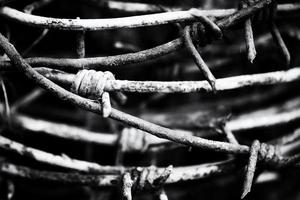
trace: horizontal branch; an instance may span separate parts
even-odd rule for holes
[[[288,124],[288,123],[293,122],[300,119],[300,108],[287,112],[278,113],[270,115],[269,114],[258,116],[260,117],[251,117],[250,115],[246,118],[241,117],[231,121],[228,124],[228,128],[231,130],[237,130],[242,131],[257,128],[263,128],[272,126]],[[263,114],[263,113],[264,112],[260,113]]]
[[[34,169],[28,167],[16,165],[11,163],[3,162],[0,165],[0,173],[10,176],[25,179],[31,181],[47,182],[64,185],[73,185],[98,187],[115,186],[119,186],[121,182],[121,175],[91,175],[85,174],[60,172],[40,170]],[[169,178],[167,179],[166,184],[170,184],[192,180],[199,180],[207,178],[225,174],[238,170],[236,164],[231,160],[221,162],[212,164],[207,164],[196,166],[188,167],[188,169],[184,167],[179,167],[174,169]]]
[[[58,123],[40,119],[35,119],[25,115],[15,114],[12,119],[12,123],[18,127],[24,130],[37,133],[46,134],[52,136],[69,140],[77,141],[81,142],[90,143],[101,145],[116,146],[118,141],[118,134],[104,133],[90,131],[79,127],[65,124],[61,123]],[[147,138],[147,144],[151,146],[152,145],[159,145],[171,142],[170,141],[162,139],[156,137],[151,135],[147,135],[146,140]],[[136,134],[140,134],[138,131]]]
[[[114,67],[131,64],[139,63],[154,59],[171,53],[178,50],[183,47],[183,43],[180,38],[178,38],[167,43],[148,49],[134,53],[130,53],[112,56],[95,57],[87,58],[57,58],[37,57],[27,58],[26,61],[29,64],[34,67],[45,67],[57,69],[68,70],[79,70],[83,68],[87,69],[91,69],[100,70],[104,67]],[[6,61],[0,61],[0,71],[16,70],[11,63],[12,62]]]
[[[51,182],[55,183],[71,185],[84,185],[96,187],[114,186],[118,186],[122,177],[119,175],[104,175],[72,173],[58,172],[39,170],[33,169],[28,167],[20,166],[9,163],[4,162],[0,164],[0,172],[12,176],[32,180]],[[179,167],[173,168],[173,170],[166,182],[166,184],[170,184],[175,183],[193,180],[198,180],[207,178],[223,174],[226,174],[238,169],[234,161],[235,160],[228,160],[214,163],[204,164],[185,167]],[[163,172],[165,168],[157,168],[157,170]]]
[[[57,123],[40,119],[36,119],[23,115],[16,115],[13,119],[13,124],[19,127],[28,131],[35,132],[41,132],[45,134],[61,138],[70,140],[96,144],[103,145],[116,145],[117,139],[118,141],[118,136],[115,134],[95,132],[87,130],[86,129],[61,123]]]
[[[127,92],[150,93],[182,93],[201,92],[205,91],[210,93],[211,88],[207,81],[143,81],[116,80],[108,80],[105,85],[104,90],[108,92],[113,92],[118,91]],[[272,85],[282,83],[288,83],[298,81],[300,80],[300,67],[296,67],[286,71],[280,71],[272,72],[250,75],[243,75],[225,78],[221,78],[216,80],[216,87],[217,91],[221,91],[230,90],[253,86],[268,85]],[[39,72],[45,76],[56,82],[60,82],[61,79],[63,79],[65,84],[71,85],[73,83],[72,78],[75,79],[75,75],[65,73],[61,73],[57,71],[58,78],[46,69],[41,69]],[[99,93],[101,91],[95,91],[95,93]],[[66,78],[64,79],[64,75]]]
[[[230,120],[226,122],[227,128],[234,132],[245,131],[245,130],[249,131],[258,128],[264,128],[282,125],[285,125],[291,122],[294,122],[300,119],[300,106],[295,107],[295,103],[300,101],[299,97],[287,101],[282,104],[277,104],[271,107],[267,107],[262,109],[257,109],[253,110],[237,115],[232,116]],[[214,115],[215,112],[212,108],[213,113],[207,110],[199,109],[201,111],[184,112],[179,113],[174,116],[174,112],[166,113],[146,113],[141,115],[141,119],[142,118],[153,123],[158,124],[162,126],[171,127],[181,129],[203,129],[218,128],[218,122],[220,118],[225,117],[228,113],[221,115]],[[293,105],[292,109],[289,108]]]
[[[99,3],[99,1],[89,0],[85,0],[85,2],[89,2],[92,4],[97,5],[100,7],[104,7],[113,10],[125,12],[130,13],[157,13],[162,11],[163,10],[177,11],[181,11],[184,9],[181,7],[170,7],[162,5],[156,6],[158,5],[153,4],[133,2],[111,1],[109,1],[104,4]],[[280,13],[295,11],[300,9],[300,4],[279,4],[277,8],[279,13],[282,14]],[[212,10],[207,10],[209,16],[225,16],[228,14],[233,13],[238,9],[210,9]]]
[[[0,148],[17,154],[21,156],[24,156],[37,161],[43,163],[51,165],[84,172],[95,173],[102,173],[115,174],[115,173],[119,174],[123,172],[124,168],[123,167],[103,166],[102,166],[98,164],[69,158],[70,157],[56,155],[36,149],[29,147],[27,147],[20,143],[11,140],[2,136],[0,136]]]
[[[15,177],[26,179],[30,180],[47,182],[56,183],[67,185],[86,185],[95,187],[114,186],[119,185],[119,176],[115,175],[88,175],[76,173],[68,173],[58,172],[39,170],[33,169],[28,167],[20,166],[9,163],[0,163],[0,173]]]
[[[101,145],[116,146],[119,136],[116,134],[94,132],[74,126],[40,119],[35,119],[28,116],[16,114],[13,119],[12,122],[22,129],[32,132],[49,135],[60,138],[76,141]],[[257,128],[262,128],[281,125],[284,125],[290,122],[300,119],[300,109],[294,109],[296,110],[279,113],[275,113],[262,115],[254,117],[249,113],[236,117],[226,123],[228,129],[235,132],[250,130]],[[176,121],[173,121],[172,124],[168,123],[171,120],[165,120],[161,118],[161,117],[157,119],[157,115],[154,114],[150,116],[144,116],[148,121],[152,122],[169,127],[176,126]],[[149,147],[154,146],[170,143],[170,141],[158,138],[149,134],[145,139],[146,143]],[[185,131],[186,133],[192,135],[196,135],[191,131]],[[201,137],[207,138],[212,135],[205,134]],[[254,111],[262,113],[267,112],[264,110]],[[142,133],[136,132],[137,135]],[[182,119],[181,117],[175,119]],[[199,134],[195,134],[199,137]]]
[[[108,166],[102,166],[96,163],[78,160],[63,156],[56,155],[26,146],[20,143],[11,140],[0,135],[0,148],[9,151],[36,161],[54,166],[61,167],[91,174],[121,174],[127,171],[135,170],[135,167]],[[224,173],[236,166],[230,161],[221,162],[189,166],[185,167],[176,167],[168,179],[166,183],[171,183],[183,181],[199,179],[209,177],[218,174]],[[166,168],[157,168],[157,170],[163,172]],[[105,180],[104,183],[108,183]]]
[[[174,92],[186,93],[206,91],[211,91],[211,88],[207,81],[178,81],[170,82],[148,81],[133,81],[121,80],[117,80],[113,82],[109,80],[105,88],[107,92],[108,91],[115,91],[134,92],[138,92],[143,93],[143,92],[176,93]],[[226,78],[216,79],[216,90],[219,91],[229,90],[252,86],[263,85],[271,85],[281,83],[286,83],[300,80],[300,68],[296,68],[286,71],[282,71],[251,75],[244,75]]]
[[[131,28],[149,26],[153,26],[171,23],[188,22],[197,20],[197,18],[192,15],[190,11],[178,11],[144,15],[118,18],[102,19],[62,19],[46,17],[38,16],[25,13],[9,7],[4,7],[0,9],[0,15],[9,19],[25,24],[42,28],[52,29],[69,30],[91,30],[89,31],[123,28]],[[210,16],[219,18],[227,16],[232,14],[236,12],[236,9],[225,9],[221,10],[201,10],[201,14],[205,16]],[[294,8],[288,4],[278,5],[278,11],[279,13],[287,8],[293,8],[294,11],[296,5],[293,4]]]

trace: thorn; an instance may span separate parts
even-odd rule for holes
[[[290,54],[288,49],[275,23],[273,22],[271,22],[270,26],[271,32],[273,39],[275,42],[279,47],[281,52],[285,59],[285,63],[287,67],[290,65]]]
[[[111,106],[109,93],[108,92],[104,92],[102,95],[101,99],[102,113],[103,117],[107,118],[110,115],[112,107]]]
[[[163,188],[159,190],[158,190],[155,195],[156,198],[154,199],[161,200],[168,200],[168,197],[164,189]]]
[[[244,25],[245,35],[246,49],[247,53],[247,57],[249,61],[249,62],[253,63],[253,62],[255,58],[257,53],[256,51],[254,39],[253,34],[252,23],[250,18],[246,20]],[[248,6],[246,2],[242,1],[241,4],[242,8],[247,8]],[[249,3],[251,2],[248,0],[248,4]]]
[[[241,199],[244,199],[246,196],[251,190],[252,185],[255,172],[256,168],[256,166],[258,158],[258,154],[260,146],[260,142],[257,140],[255,140],[252,144],[250,150],[250,155],[248,165],[246,170],[246,174],[243,187],[243,191],[241,197]]]
[[[128,173],[125,173],[123,177],[122,190],[123,200],[132,200],[132,192],[133,180],[132,181],[130,173],[126,172]]]
[[[77,47],[76,51],[77,51],[78,58],[84,58],[85,56],[86,51],[85,50],[85,31],[78,31],[77,36]],[[80,19],[78,16],[77,19]]]
[[[200,10],[195,8],[191,8],[189,11],[191,14],[192,15],[199,19],[200,22],[204,24],[204,25],[209,27],[209,31],[210,29],[214,35],[216,39],[221,39],[223,36],[222,29],[221,31],[220,27],[209,18],[206,16],[202,14]]]
[[[213,93],[216,94],[217,92],[216,84],[216,80],[213,76],[213,79],[208,80],[208,81],[212,88]]]
[[[3,79],[1,75],[0,77],[0,82],[4,98],[5,112],[5,119],[8,126],[11,127],[12,123],[11,114],[11,110],[8,97],[6,87]]]
[[[227,139],[230,143],[238,145],[239,143],[238,141],[232,132],[225,123],[222,128],[224,133],[225,133]]]
[[[173,170],[173,166],[171,165],[170,165],[166,168],[165,169],[160,176],[161,177],[158,177],[156,181],[155,180],[156,184],[160,185],[164,183],[169,177]]]
[[[114,96],[118,102],[119,103],[122,105],[124,105],[127,101],[127,96],[122,92],[117,92],[112,94],[114,95]]]
[[[253,63],[254,59],[256,58],[256,54],[257,54],[254,40],[253,36],[253,32],[251,24],[251,20],[247,20],[245,24],[245,33],[246,45],[247,53],[247,57],[249,61],[249,62]]]
[[[203,74],[207,81],[208,81],[212,88],[212,90],[215,94],[217,92],[216,85],[216,80],[214,76],[211,72],[209,68],[204,61],[194,45],[190,34],[190,27],[188,26],[187,25],[184,29],[183,34],[185,43],[188,50],[191,54],[196,64]]]

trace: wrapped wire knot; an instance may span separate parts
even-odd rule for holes
[[[274,41],[277,45],[279,47],[280,51],[283,56],[285,60],[286,65],[289,66],[290,64],[290,54],[275,23],[274,24],[274,19],[277,13],[277,2],[278,1],[274,0],[267,6],[256,14],[250,19],[246,20],[245,25],[245,37],[248,56],[248,60],[252,63],[256,56],[256,51],[253,36],[252,24],[251,21],[255,21],[253,22],[258,23],[266,22],[269,28],[272,35]],[[241,0],[240,7],[241,8],[246,8],[258,2],[258,0]]]
[[[170,165],[162,172],[155,167],[153,166],[148,167],[144,168],[136,168],[136,170],[132,172],[132,177],[134,181],[134,186],[136,190],[156,190],[162,188],[168,178],[172,172],[174,166]]]
[[[121,151],[124,152],[131,152],[136,151],[143,152],[147,150],[149,146],[147,138],[148,134],[145,132],[135,128],[124,128],[121,133],[120,135],[119,142],[121,146]]]
[[[281,157],[279,153],[278,147],[274,145],[263,143],[261,143],[258,151],[259,155],[258,159],[265,165],[271,168],[279,168],[281,165]]]
[[[130,200],[132,199],[132,190],[139,191],[145,190],[152,191],[156,191],[156,195],[162,200],[166,200],[168,199],[163,187],[166,181],[169,177],[172,172],[174,166],[170,165],[163,171],[160,170],[153,166],[143,168],[139,167],[138,167],[131,172],[131,175],[129,172],[124,174],[123,179],[123,186],[122,190],[123,195],[123,199]]]
[[[103,117],[108,117],[110,114],[111,110],[111,106],[109,93],[104,90],[106,84],[108,80],[115,80],[114,76],[111,72],[107,71],[103,72],[102,71],[88,70],[81,70],[76,74],[73,82],[71,88],[72,92],[73,92],[81,96],[93,99],[99,99],[102,106],[102,109]],[[122,94],[120,94],[116,97],[122,97]]]
[[[254,22],[261,23],[263,21],[272,22],[276,16],[277,10],[277,1],[275,0],[269,4],[263,9],[262,9],[256,14],[251,18],[254,20]],[[242,0],[242,3],[246,4],[248,6],[254,5],[253,4],[258,2],[258,0]]]
[[[199,19],[199,22],[196,22],[191,25],[190,26],[190,34],[192,39],[195,44],[202,47],[205,46],[215,40],[222,38],[222,32],[221,30],[216,23],[215,23],[209,18],[201,14],[198,9],[193,8],[189,10],[190,13],[198,19]]]
[[[250,150],[250,155],[246,172],[246,176],[244,181],[243,192],[241,198],[243,199],[251,190],[252,185],[254,177],[257,164],[258,161],[263,162],[261,163],[265,165],[272,168],[278,168],[282,166],[282,159],[276,146],[264,143],[260,143],[257,139],[252,144]]]
[[[203,74],[204,76],[211,86],[213,91],[216,92],[216,88],[215,83],[216,79],[215,78],[206,64],[197,50],[197,49],[194,44],[194,41],[197,45],[202,46],[204,46],[212,42],[212,40],[220,39],[222,36],[222,32],[220,28],[213,21],[207,17],[202,15],[199,11],[200,10],[194,8],[189,10],[190,13],[197,18],[201,22],[197,22],[191,25],[186,26],[183,31],[183,36],[184,42],[188,50],[191,54],[196,64]]]
[[[87,97],[89,98],[96,99],[102,96],[105,91],[104,92],[105,85],[107,80],[115,80],[114,76],[111,72],[107,71],[106,72],[91,70],[82,70],[77,73],[75,77],[72,85],[71,88],[73,92],[81,96]]]

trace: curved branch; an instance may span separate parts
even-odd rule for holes
[[[62,184],[67,185],[86,185],[95,187],[112,186],[118,185],[119,181],[119,176],[115,175],[87,175],[76,173],[68,173],[39,170],[33,169],[28,167],[20,166],[9,163],[0,163],[0,172],[7,175],[25,179],[49,182]]]
[[[62,19],[46,17],[38,16],[24,13],[12,8],[8,7],[4,7],[0,9],[0,15],[15,21],[37,27],[50,29],[71,30],[90,30],[88,31],[104,30],[122,28],[130,28],[159,25],[171,23],[175,23],[195,21],[198,20],[188,11],[178,11],[144,15],[118,18],[102,19]],[[226,16],[233,14],[237,10],[233,9],[227,10],[215,10],[211,11],[203,10],[201,11],[201,15],[207,16],[218,17],[218,18]],[[258,3],[257,5],[262,4],[262,5],[269,4],[272,0],[265,0]]]
[[[99,70],[104,67],[114,67],[131,64],[139,63],[154,59],[171,53],[178,50],[183,47],[183,43],[180,38],[178,38],[162,45],[156,46],[156,47],[134,53],[130,53],[112,56],[97,57],[85,58],[51,58],[37,57],[27,58],[26,62],[34,67],[46,67],[65,70],[73,70],[88,69],[92,69]],[[12,62],[6,61],[2,61],[0,64],[0,71],[7,70],[13,70],[14,68],[11,63]]]
[[[97,187],[114,186],[118,186],[120,182],[121,176],[119,175],[91,175],[75,173],[68,173],[48,171],[44,171],[33,169],[28,167],[20,166],[5,162],[0,164],[0,172],[8,175],[32,180],[44,181],[72,185],[85,185]],[[228,173],[238,169],[233,159],[228,161],[224,161],[213,163],[197,165],[185,167],[179,167],[173,168],[173,171],[170,175],[165,184],[170,184],[175,183],[193,180],[198,180]],[[160,171],[164,171],[164,168],[156,168]]]
[[[35,119],[24,115],[15,115],[13,119],[15,124],[19,127],[26,130],[33,132],[41,132],[53,136],[61,138],[70,140],[96,144],[101,145],[116,145],[118,139],[118,135],[114,134],[104,133],[89,131],[85,129],[79,127],[67,125],[65,124],[52,122],[39,119]]]
[[[56,155],[26,146],[20,143],[11,140],[0,135],[0,148],[7,150],[5,151],[13,152],[21,156],[24,156],[39,162],[48,164],[54,166],[63,167],[63,168],[76,170],[82,172],[86,172],[90,174],[121,174],[126,171],[130,171],[135,169],[135,167],[108,166],[102,166],[96,163],[78,160],[69,158],[70,157]],[[182,167],[175,168],[172,174],[169,178],[167,182],[171,183],[190,180],[202,178],[221,173],[223,173],[234,166],[232,161],[222,161],[220,162]],[[166,169],[164,168],[157,168],[158,170],[163,171]]]
[[[15,153],[21,156],[24,156],[42,163],[45,163],[50,165],[57,166],[69,169],[71,169],[83,172],[95,173],[102,174],[100,173],[111,174],[120,174],[124,172],[124,168],[120,166],[116,167],[114,166],[102,166],[96,163],[93,163],[75,159],[72,159],[66,156],[62,156],[56,155],[36,149],[29,147],[27,147],[20,143],[11,140],[2,136],[0,136],[0,148],[1,148],[7,151]]]
[[[180,7],[170,7],[162,5],[156,6],[158,5],[152,4],[133,2],[111,1],[105,2],[105,4],[94,1],[85,0],[85,1],[97,6],[100,7],[108,8],[108,9],[120,11],[128,13],[158,13],[162,11],[163,10],[180,11],[184,10]],[[220,16],[220,17],[228,15],[233,13],[237,11],[237,9],[233,8],[231,9],[215,9],[207,10],[208,14],[206,15],[211,16]],[[277,10],[280,14],[285,12],[289,12],[290,13],[294,11],[296,11],[300,9],[300,4],[294,3],[296,4],[280,4],[277,6]]]

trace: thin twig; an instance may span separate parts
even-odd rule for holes
[[[72,159],[66,156],[62,156],[56,155],[36,149],[22,145],[21,143],[15,142],[9,139],[2,136],[0,136],[0,148],[4,149],[6,150],[17,154],[23,156],[33,159],[39,162],[45,163],[51,165],[57,166],[69,169],[77,170],[82,172],[97,173],[118,174],[123,173],[124,169],[123,167],[106,166],[102,166],[96,163],[93,163],[80,160]]]
[[[188,49],[192,56],[194,60],[194,61],[203,74],[204,76],[211,86],[213,91],[216,91],[216,86],[215,82],[216,80],[214,76],[211,72],[209,68],[204,61],[194,45],[190,34],[191,31],[190,26],[186,26],[183,31],[183,37],[186,44],[186,48]]]
[[[45,91],[39,88],[33,89],[34,90],[30,92],[30,93],[19,99],[15,102],[14,103],[11,107],[12,114],[13,113],[14,113],[21,107],[23,107],[29,104],[38,98],[42,96],[45,92]]]
[[[162,5],[157,6],[153,4],[147,3],[126,2],[118,1],[109,1],[104,4],[96,0],[86,0],[84,1],[89,2],[96,6],[103,7],[113,10],[125,12],[130,13],[158,13],[162,11],[162,7],[164,10],[181,11],[185,9],[182,7],[170,7]],[[222,17],[233,13],[237,11],[238,10],[233,8],[231,9],[213,9],[207,10],[207,12],[211,13],[207,15],[213,16],[217,15],[218,17]],[[292,4],[279,4],[277,8],[280,13],[290,13],[293,11],[299,10],[300,8],[300,4],[294,4],[290,3]]]
[[[0,81],[1,87],[3,94],[4,98],[5,110],[5,118],[7,119],[5,119],[9,126],[11,126],[11,121],[12,123],[11,116],[11,109],[9,103],[9,101],[6,88],[4,81],[1,75],[0,77]]]
[[[31,50],[39,44],[41,40],[43,40],[48,33],[49,31],[48,29],[44,29],[43,31],[39,36],[39,37],[34,40],[33,43],[22,52],[22,56],[26,56]]]
[[[243,192],[241,197],[243,200],[246,196],[251,190],[253,180],[255,171],[256,170],[256,166],[258,158],[258,152],[260,147],[260,143],[258,141],[254,141],[251,147],[251,151],[248,164],[247,167],[245,179],[243,188]]]
[[[1,173],[11,176],[26,179],[46,182],[57,183],[65,185],[86,185],[96,187],[114,186],[118,185],[120,181],[118,175],[89,175],[69,172],[69,173],[58,172],[39,170],[34,169],[27,167],[15,165],[11,163],[0,163],[0,169]]]
[[[253,35],[252,24],[251,19],[247,19],[245,22],[244,26],[245,34],[246,47],[248,60],[252,63],[256,56],[255,42],[254,41]],[[242,4],[241,7],[244,8],[248,7],[248,4],[253,1],[247,0],[242,0],[241,3]]]
[[[24,8],[24,12],[28,14],[30,14],[34,11],[43,7],[53,2],[55,0],[39,0],[37,1],[36,1],[28,5]]]
[[[0,15],[22,23],[43,28],[53,29],[72,30],[102,30],[106,29],[127,28],[131,28],[143,26],[151,26],[164,24],[171,23],[177,23],[185,21],[192,21],[197,19],[188,11],[178,11],[156,14],[143,15],[139,16],[128,17],[108,19],[60,19],[37,16],[24,13],[8,7],[4,7],[0,9]],[[233,14],[236,10],[234,9],[229,12],[227,10],[215,11],[201,11],[204,16],[220,17],[224,17],[224,13],[229,14]],[[269,4],[272,0],[264,0],[257,3],[254,7],[254,9],[260,9],[262,5]]]

